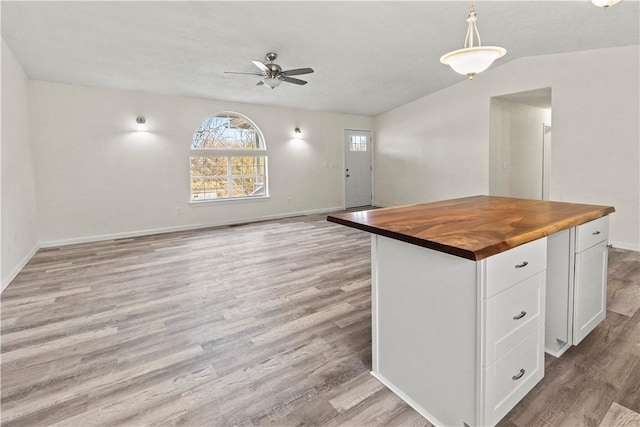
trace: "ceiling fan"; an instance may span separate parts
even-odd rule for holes
[[[303,85],[307,84],[307,81],[291,77],[289,76],[313,73],[315,71],[311,68],[302,68],[283,71],[279,65],[273,62],[277,58],[277,54],[273,52],[266,53],[266,59],[270,62],[266,64],[259,61],[252,61],[255,66],[260,69],[261,73],[228,72],[224,72],[231,74],[243,74],[254,75],[264,77],[255,85],[264,85],[272,89],[279,86],[283,81],[299,85]]]

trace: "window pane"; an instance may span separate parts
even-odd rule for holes
[[[252,194],[255,196],[265,196],[266,194],[266,187],[261,179],[255,181],[254,185],[254,189]]]
[[[204,180],[204,185],[205,189],[204,191],[205,195],[205,199],[209,199],[224,198],[228,197],[228,181],[225,177],[225,179],[216,178],[218,179],[208,179]]]
[[[235,175],[241,175],[242,173],[242,165],[240,164],[234,164],[232,167],[232,174]]]
[[[190,174],[192,177],[195,176],[199,176],[203,175],[203,159],[205,158],[199,157],[191,157],[190,160]]]
[[[191,200],[199,200],[204,199],[204,184],[203,180],[199,179],[192,179],[191,182]]]
[[[233,197],[247,197],[262,196],[266,195],[266,179],[264,166],[257,166],[265,164],[265,156],[244,156],[242,157],[232,157],[232,185]]]
[[[211,176],[227,176],[227,157],[206,157],[204,162],[205,166],[206,175]]]
[[[351,136],[350,141],[350,151],[367,151],[367,140],[366,136]]]
[[[259,134],[248,119],[239,115],[225,113],[217,116],[209,117],[202,121],[194,133],[192,141],[192,148],[197,149],[264,149],[259,138]]]
[[[192,178],[199,177],[207,177],[216,176],[227,177],[227,157],[213,157],[203,156],[201,157],[191,157],[190,162],[191,165],[190,172]]]
[[[233,197],[249,197],[263,195],[265,194],[265,188],[262,181],[259,181],[255,178],[246,177],[242,178],[233,178]]]

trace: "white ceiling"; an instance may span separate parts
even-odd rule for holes
[[[2,35],[31,79],[201,97],[222,100],[374,116],[465,79],[438,62],[442,53],[462,47],[466,30],[467,1],[358,1],[344,2],[312,1],[274,2],[212,1],[105,2],[1,1]],[[640,44],[640,10],[638,1],[626,0],[608,10],[597,9],[587,0],[574,1],[477,1],[478,27],[484,44],[504,46],[508,52],[494,67],[520,57]],[[259,77],[227,74],[223,71],[255,72],[251,59],[263,61],[268,50],[279,54],[277,61],[284,69],[312,67],[316,73],[299,77],[310,83],[300,86],[284,83],[274,90],[255,85]]]

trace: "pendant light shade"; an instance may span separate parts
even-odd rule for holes
[[[448,65],[455,71],[460,74],[466,75],[471,79],[477,74],[489,68],[495,60],[500,58],[506,54],[506,49],[495,46],[482,46],[476,24],[477,18],[473,5],[471,5],[467,20],[468,24],[468,29],[464,48],[447,53],[440,58],[441,63]],[[474,47],[474,37],[477,38],[478,45]]]
[[[596,6],[601,7],[605,9],[616,4],[620,2],[620,0],[591,0],[592,4]]]
[[[479,46],[477,47],[467,48],[453,51],[442,56],[441,62],[450,66],[455,71],[460,74],[466,75],[472,78],[477,74],[489,68],[495,60],[505,55],[506,51],[504,48],[492,46]]]

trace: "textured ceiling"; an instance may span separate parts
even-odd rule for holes
[[[468,2],[450,1],[331,2],[327,1],[283,2],[184,2],[180,1],[140,2],[21,2],[1,1],[2,35],[31,79],[192,96],[214,99],[374,116],[465,79],[438,62],[444,52],[463,47]],[[640,10],[638,1],[626,0],[608,10],[597,9],[587,0],[575,1],[477,1],[478,27],[484,44],[504,46],[508,52],[494,67],[520,57],[640,44]],[[268,50],[279,54],[276,62],[285,69],[312,67],[316,73],[301,77],[309,82],[305,87],[283,83],[274,90],[256,86],[257,76],[223,74],[224,71],[255,72],[251,59],[263,61]]]

